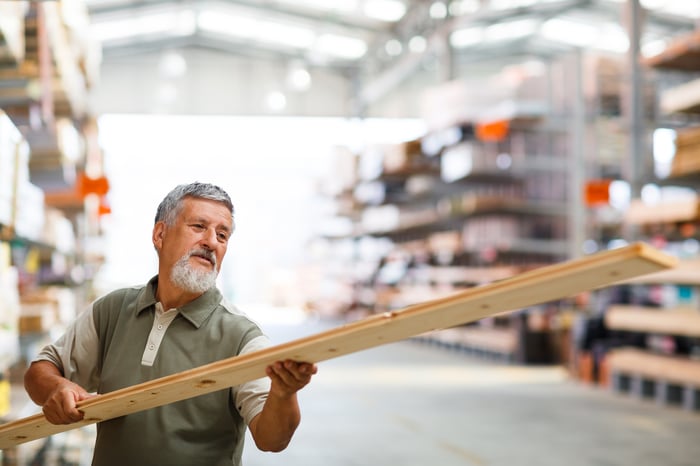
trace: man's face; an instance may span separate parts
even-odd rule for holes
[[[212,286],[227,250],[228,240],[232,231],[232,220],[231,213],[223,204],[205,199],[185,198],[174,225],[168,226],[163,222],[158,222],[154,227],[153,238],[154,244],[159,253],[159,272],[164,278],[175,279],[177,285],[182,288],[191,288],[187,291],[202,292],[209,288],[199,289],[181,285],[183,274],[197,281],[210,281]]]

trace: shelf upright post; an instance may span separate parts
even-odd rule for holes
[[[626,0],[625,9],[629,44],[628,55],[628,61],[630,73],[627,104],[627,118],[629,130],[628,156],[624,167],[626,178],[630,184],[632,199],[640,198],[642,184],[645,177],[649,161],[647,160],[648,150],[645,140],[645,133],[643,113],[643,84],[642,67],[639,59],[640,55],[640,43],[642,23],[642,11],[639,0]],[[636,229],[627,232],[630,241],[636,239]]]
[[[585,212],[583,196],[584,184],[584,177],[586,172],[584,148],[585,142],[586,110],[585,99],[583,87],[583,55],[581,50],[576,48],[572,54],[570,65],[565,68],[571,75],[571,81],[573,101],[571,109],[570,130],[571,135],[568,162],[568,214],[569,258],[578,258],[582,253],[582,246],[585,240]]]

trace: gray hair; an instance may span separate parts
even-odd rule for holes
[[[155,218],[155,223],[162,221],[169,226],[173,225],[182,207],[182,201],[187,197],[211,200],[222,203],[229,209],[233,220],[234,211],[234,207],[228,194],[220,187],[208,183],[192,182],[194,183],[178,185],[168,193],[158,206]]]

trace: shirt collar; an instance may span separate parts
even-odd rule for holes
[[[194,300],[178,308],[178,312],[196,328],[199,328],[204,322],[214,311],[221,301],[222,297],[221,292],[215,287],[213,287]],[[148,308],[155,305],[157,301],[155,296],[158,282],[158,276],[154,276],[147,284],[137,301],[136,313],[139,314]]]

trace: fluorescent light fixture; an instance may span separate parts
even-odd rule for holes
[[[385,43],[385,49],[387,54],[393,57],[400,55],[403,51],[403,47],[400,41],[396,39],[391,39]]]
[[[429,14],[432,19],[442,19],[446,18],[448,11],[447,7],[445,3],[441,1],[437,1],[430,5]]]
[[[184,57],[179,53],[172,51],[168,51],[159,59],[159,72],[161,76],[167,79],[172,79],[181,77],[186,74],[187,68],[187,63]]]
[[[351,13],[357,11],[359,6],[358,0],[277,0],[278,3],[284,3],[296,6],[301,6],[326,11],[334,11],[344,13]]]
[[[627,51],[629,47],[629,41],[626,32],[617,24],[611,22],[600,25],[594,25],[562,18],[554,18],[545,22],[540,29],[540,34],[547,39],[579,47],[586,47],[601,50],[619,53],[623,53]]]
[[[406,13],[406,6],[402,1],[396,0],[365,0],[363,11],[365,15],[373,19],[388,22],[395,22],[400,20]]]
[[[530,6],[536,3],[539,0],[492,0],[488,3],[488,7],[493,10],[502,10]]]
[[[640,0],[640,5],[644,8],[648,10],[666,13],[682,17],[688,17],[694,19],[700,19],[700,3],[692,0]],[[617,3],[623,3],[628,0],[607,0],[608,2]]]
[[[414,53],[421,53],[425,51],[427,47],[427,40],[422,36],[418,35],[413,37],[409,41],[409,50]]]
[[[449,3],[449,13],[453,16],[459,16],[464,15],[478,11],[481,7],[480,0],[456,0]]]
[[[274,112],[281,112],[286,108],[287,102],[286,96],[282,92],[278,91],[274,91],[267,94],[265,99],[266,105],[268,109]]]
[[[357,59],[363,57],[367,51],[367,45],[365,41],[361,39],[353,37],[334,34],[321,34],[316,40],[313,46],[314,51],[321,54],[346,59]]]
[[[535,33],[540,23],[539,21],[532,18],[524,18],[506,22],[497,23],[487,27],[485,33],[486,40],[491,41],[513,40],[529,36]]]
[[[292,89],[300,92],[308,90],[311,86],[311,76],[309,72],[304,67],[300,66],[294,66],[289,69],[286,81],[288,86]]]
[[[596,40],[590,45],[594,48],[607,51],[619,53],[624,53],[628,51],[629,47],[629,40],[626,32],[617,24],[609,23],[605,23],[599,29]]]
[[[196,30],[196,18],[192,10],[184,10],[180,11],[144,13],[137,17],[110,20],[102,22],[97,21],[92,23],[91,32],[96,39],[102,42],[114,41],[136,37],[158,34],[169,34],[173,36],[185,36],[193,34]]]
[[[199,14],[198,25],[203,30],[264,43],[281,44],[296,48],[310,48],[314,42],[315,34],[311,29],[291,24],[284,24],[279,22],[261,19],[248,16],[228,14],[212,10],[204,10]]]
[[[453,31],[449,39],[452,46],[456,48],[463,48],[475,45],[481,43],[484,39],[484,28],[478,27],[474,27],[470,28],[464,28]]]
[[[596,27],[592,25],[561,18],[552,18],[544,23],[540,29],[540,34],[545,38],[553,41],[560,42],[580,47],[590,46],[597,38],[598,32]]]

